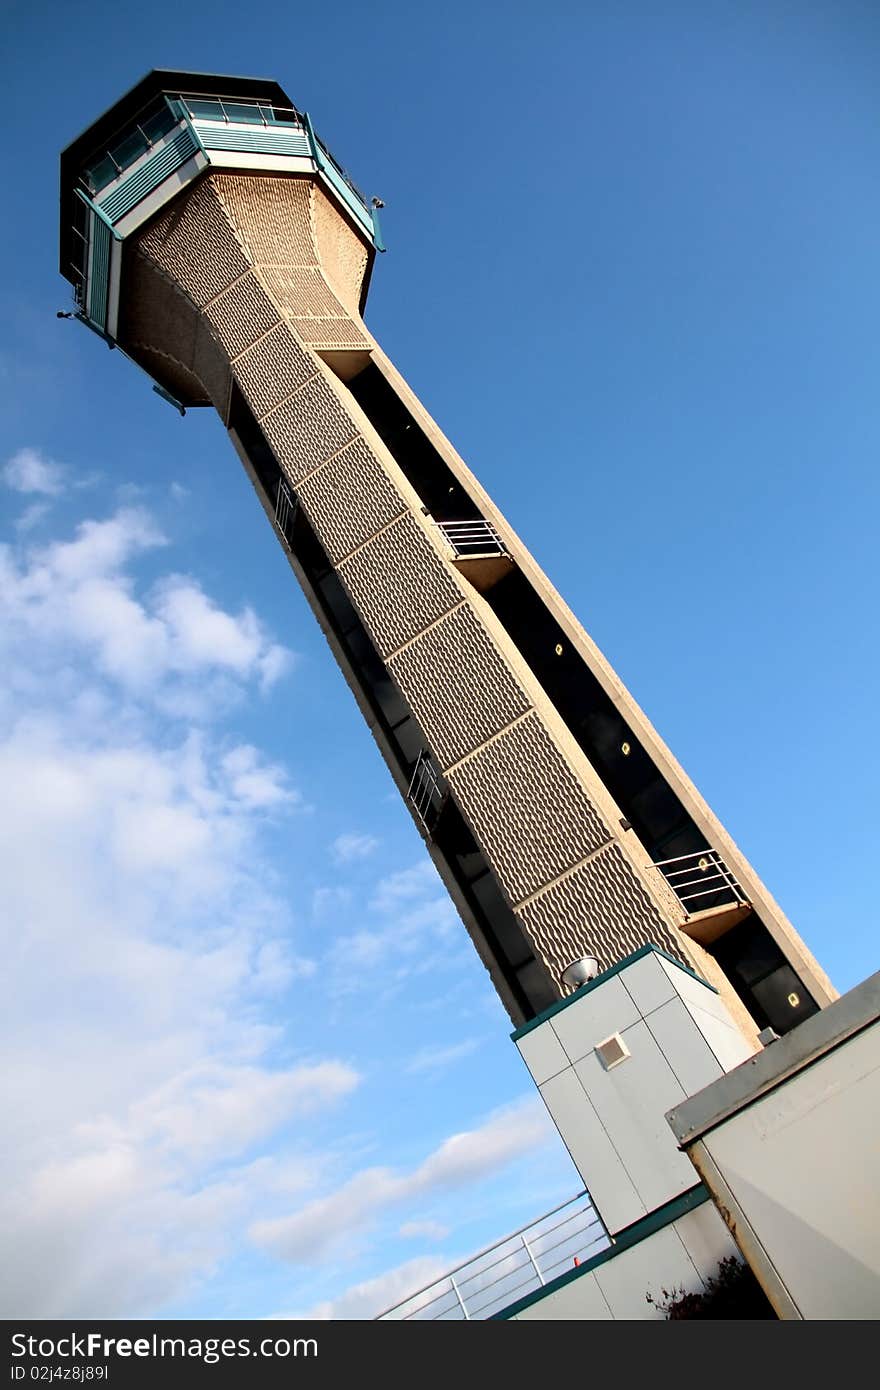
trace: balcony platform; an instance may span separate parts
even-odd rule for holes
[[[752,910],[751,904],[739,900],[688,915],[679,929],[688,937],[704,947],[710,945],[747,917]]]
[[[437,527],[452,552],[453,563],[458,570],[479,593],[488,591],[513,568],[513,562],[494,524],[483,517],[455,521],[434,521]]]
[[[493,553],[477,554],[455,557],[453,561],[455,567],[478,592],[484,593],[491,589],[496,583],[507,575],[513,567],[513,561],[508,554],[499,554],[497,550]]]

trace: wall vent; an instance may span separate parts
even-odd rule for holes
[[[618,1065],[631,1055],[629,1050],[619,1033],[615,1033],[595,1045],[595,1051],[605,1069],[609,1070]]]

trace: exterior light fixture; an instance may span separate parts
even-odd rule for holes
[[[574,990],[596,978],[599,972],[599,962],[595,957],[587,955],[573,961],[562,970],[559,977],[562,985],[570,990]]]

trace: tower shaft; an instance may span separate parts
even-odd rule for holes
[[[125,237],[115,338],[179,401],[216,407],[482,960],[515,1025],[531,1019],[568,992],[561,973],[577,957],[595,956],[603,970],[651,942],[716,985],[747,1036],[769,1022],[781,1032],[836,996],[829,982],[783,914],[571,612],[370,334],[360,315],[373,251],[358,221],[309,173],[207,168]]]

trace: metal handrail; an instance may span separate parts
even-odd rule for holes
[[[275,513],[274,518],[276,527],[287,548],[291,549],[291,537],[298,506],[298,498],[291,492],[283,478],[279,478],[276,496]]]
[[[483,1312],[499,1303],[503,1308],[515,1300],[511,1297],[521,1289],[542,1287],[555,1275],[551,1272],[565,1266],[570,1268],[573,1259],[580,1256],[590,1247],[596,1244],[606,1234],[597,1218],[589,1221],[582,1231],[578,1231],[551,1247],[551,1251],[568,1244],[569,1249],[566,1255],[549,1264],[543,1263],[543,1256],[550,1252],[540,1252],[540,1260],[524,1235],[519,1238],[529,1262],[517,1263],[504,1275],[475,1291],[475,1296],[488,1292],[522,1269],[527,1271],[526,1278],[504,1289],[503,1293],[496,1294],[485,1302],[470,1307],[469,1316]],[[596,1229],[600,1232],[575,1250],[571,1249],[572,1242],[578,1235]],[[519,1258],[519,1249],[510,1253],[509,1259]],[[461,1288],[464,1281],[458,1281]]]
[[[198,115],[191,109],[190,101],[215,102],[220,109],[221,119],[215,123],[254,125],[257,122],[247,122],[228,115],[224,105],[224,101],[231,105],[248,106],[259,110],[262,125],[267,128],[275,125],[303,127],[302,117],[295,108],[280,107],[264,99],[255,98],[250,100],[240,97],[222,97],[214,95],[179,94],[176,98],[185,106],[188,120],[209,123],[217,119],[207,115]],[[281,113],[282,118],[268,121],[264,113],[264,109],[273,113]]]
[[[327,147],[316,131],[315,138],[322,151],[326,155],[342,178],[363,204],[368,207],[368,200],[366,196],[354,181],[351,176]]]
[[[543,1267],[524,1235],[519,1236],[521,1246],[508,1249],[501,1259],[465,1278],[448,1276],[467,1318],[485,1315],[490,1308],[503,1308],[511,1303],[518,1291],[543,1287],[556,1270],[595,1247],[604,1239],[605,1233],[598,1222],[590,1220],[584,1228],[576,1228],[569,1237],[569,1251],[567,1255]],[[437,1296],[417,1306],[404,1316],[404,1321],[416,1318],[435,1320],[450,1310],[446,1309],[429,1314],[425,1311],[439,1301],[449,1290],[442,1290]],[[494,1278],[486,1282],[485,1275],[500,1265],[507,1266]],[[480,1281],[472,1291],[466,1291],[465,1285]],[[504,1243],[510,1246],[513,1236]]]
[[[556,1275],[551,1272],[579,1258],[609,1237],[585,1190],[535,1220],[504,1237],[381,1313],[377,1321],[395,1317],[399,1320],[439,1320],[452,1314],[464,1319],[486,1317],[489,1310],[508,1306],[523,1291],[540,1287]],[[544,1250],[539,1249],[540,1242],[554,1234],[560,1237]],[[568,1245],[566,1255],[549,1262],[546,1257]],[[551,1225],[546,1225],[554,1216],[567,1211],[568,1215]],[[486,1278],[500,1269],[494,1278]]]
[[[725,895],[723,900],[735,902],[747,907],[749,901],[742,886],[716,850],[707,848],[687,854],[655,862],[653,867],[659,869],[666,881],[688,913],[703,898]]]
[[[506,549],[500,536],[493,523],[482,517],[458,521],[434,521],[436,525],[457,556],[477,553],[505,554]]]
[[[442,804],[443,790],[440,780],[440,775],[426,749],[421,751],[415,765],[408,790],[408,797],[413,807],[426,829],[430,831],[428,817],[436,796]]]
[[[262,124],[267,130],[277,125],[306,130],[305,117],[295,108],[281,107],[263,98],[223,97],[212,94],[178,94],[177,99],[184,105],[189,120],[201,123],[211,123],[213,117],[195,114],[189,105],[190,101],[206,101],[216,102],[220,109],[221,120],[216,124],[252,124],[230,118],[225,109],[224,101],[232,105],[252,106],[259,110]],[[369,200],[344,167],[315,132],[315,139],[322,153],[366,209]],[[267,120],[263,109],[273,113],[273,120]]]

